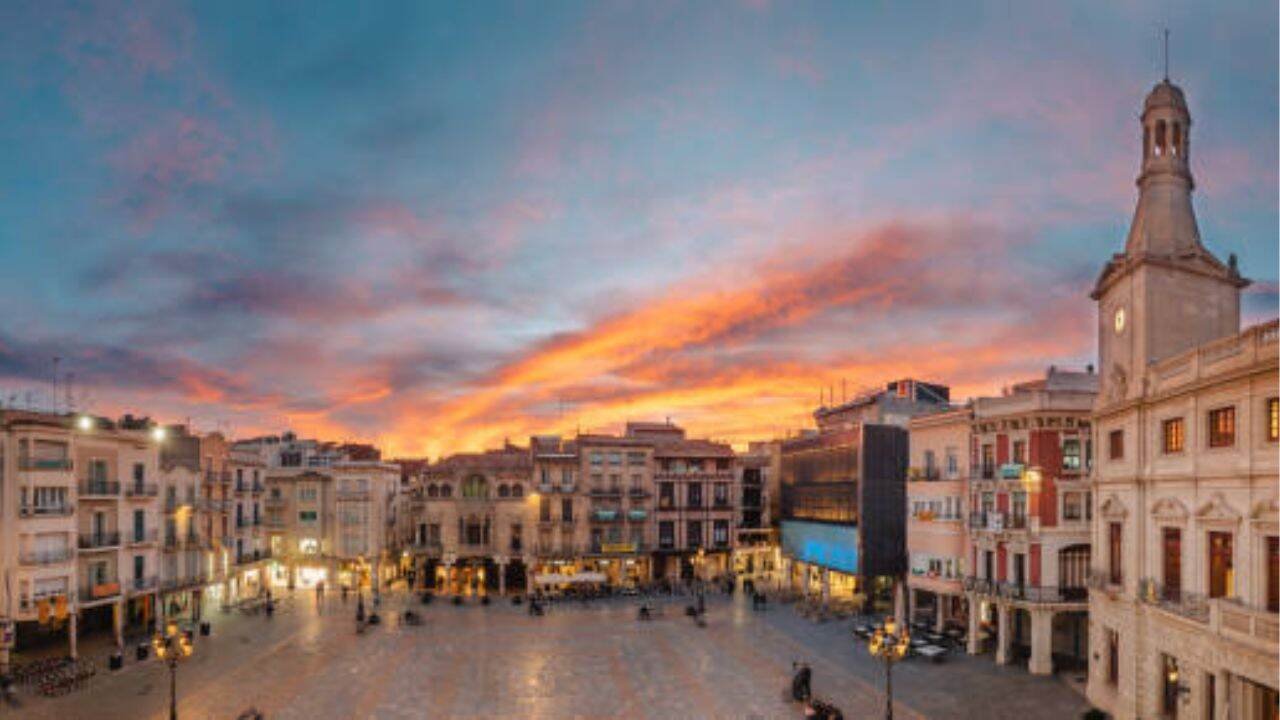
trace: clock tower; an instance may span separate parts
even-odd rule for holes
[[[1148,365],[1196,346],[1240,331],[1240,290],[1250,283],[1239,275],[1233,255],[1225,265],[1202,245],[1191,199],[1194,183],[1190,169],[1190,117],[1182,90],[1165,78],[1147,95],[1141,117],[1142,139],[1142,166],[1137,181],[1139,197],[1124,251],[1113,255],[1100,274],[1091,296],[1098,304],[1098,335],[1100,385],[1097,403],[1099,408],[1143,395]]]

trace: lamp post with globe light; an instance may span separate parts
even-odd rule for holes
[[[166,662],[170,673],[170,720],[177,720],[176,689],[176,671],[179,662],[191,656],[193,652],[193,647],[187,634],[179,628],[176,623],[171,622],[166,625],[164,633],[156,633],[152,640],[153,647],[158,658]]]
[[[886,720],[893,720],[892,670],[892,665],[905,658],[909,645],[909,634],[905,626],[899,627],[894,617],[887,617],[880,628],[876,629],[869,640],[868,648],[873,657],[877,657],[884,662],[886,674]]]

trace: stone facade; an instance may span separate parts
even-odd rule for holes
[[[907,490],[907,541],[909,573],[907,579],[909,613],[914,620],[928,613],[937,630],[942,631],[949,622],[967,626],[967,601],[961,579],[969,572],[966,522],[967,484],[969,474],[971,409],[965,407],[915,417],[908,423],[910,450]]]
[[[1276,716],[1280,601],[1277,517],[1278,351],[1276,322],[1240,331],[1240,289],[1247,284],[1231,261],[1223,265],[1201,243],[1192,208],[1189,139],[1190,118],[1182,91],[1165,79],[1148,95],[1142,116],[1143,158],[1138,206],[1125,250],[1108,261],[1092,295],[1098,304],[1099,352],[1103,383],[1094,411],[1094,437],[1099,456],[1091,479],[1098,505],[1093,524],[1094,568],[1091,575],[1089,699],[1117,718],[1263,718]]]

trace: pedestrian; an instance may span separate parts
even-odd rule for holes
[[[347,603],[349,591],[349,586],[345,584],[341,585],[341,598],[344,605]]]
[[[323,601],[324,585],[324,581],[318,581],[315,587],[316,591],[316,599],[317,605]]]

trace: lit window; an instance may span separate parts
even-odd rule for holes
[[[1178,453],[1184,450],[1185,437],[1184,422],[1182,417],[1164,420],[1162,425],[1163,449],[1164,453]]]
[[[1267,440],[1274,442],[1280,439],[1280,398],[1271,398],[1267,400]]]
[[[1228,447],[1234,445],[1235,433],[1235,410],[1233,406],[1211,410],[1208,414],[1209,436],[1209,446],[1213,448]]]

